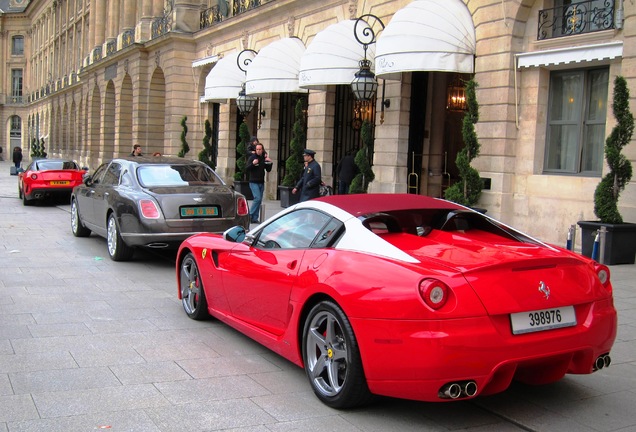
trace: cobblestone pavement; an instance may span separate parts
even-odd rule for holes
[[[303,371],[218,321],[196,322],[187,318],[176,296],[174,255],[138,253],[130,263],[114,263],[107,257],[105,240],[95,236],[79,239],[71,235],[69,206],[64,203],[23,207],[17,195],[17,177],[9,175],[10,162],[0,162],[0,368],[0,431],[160,431],[416,431],[636,431],[636,265],[612,266],[612,272],[620,325],[610,367],[588,376],[568,376],[556,384],[538,387],[515,385],[502,394],[466,402],[434,404],[381,398],[374,406],[348,411],[337,411],[324,406],[313,396]],[[269,216],[280,209],[279,202],[267,201],[264,208]]]

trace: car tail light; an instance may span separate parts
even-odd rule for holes
[[[246,199],[242,196],[238,197],[237,198],[237,215],[240,216],[244,216],[248,214],[249,212],[249,208]]]
[[[608,267],[604,265],[597,263],[595,263],[595,269],[596,273],[599,278],[600,282],[607,288],[611,287],[610,286],[610,271]]]
[[[142,216],[148,219],[158,219],[160,215],[159,209],[156,204],[153,200],[144,199],[140,200],[139,204]]]
[[[36,180],[38,178],[37,174],[33,173],[32,173],[30,177],[31,177],[32,180]]]
[[[444,283],[435,279],[425,279],[420,282],[419,289],[420,296],[429,307],[433,309],[440,309],[448,301],[449,287]]]

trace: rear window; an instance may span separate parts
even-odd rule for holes
[[[223,184],[219,177],[216,176],[214,172],[204,166],[198,165],[143,165],[138,168],[137,173],[139,183],[144,187],[169,186],[215,185],[219,185]]]
[[[68,170],[79,169],[78,165],[72,161],[39,161],[37,165],[39,170]]]

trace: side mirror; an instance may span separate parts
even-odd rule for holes
[[[224,240],[236,243],[241,243],[245,239],[246,233],[245,229],[240,226],[235,226],[230,228],[223,233]]]
[[[81,168],[82,170],[87,172],[89,171],[89,167],[87,166],[85,166]]]

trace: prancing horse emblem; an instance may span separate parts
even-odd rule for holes
[[[550,288],[542,281],[541,281],[538,289],[541,293],[545,295],[546,300],[549,299],[550,293]]]

